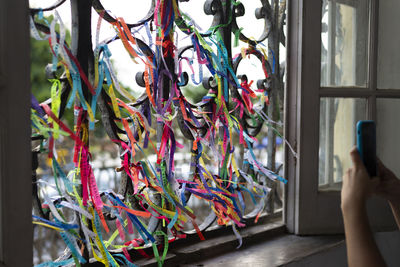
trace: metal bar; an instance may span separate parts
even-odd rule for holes
[[[268,108],[268,114],[275,122],[278,117],[276,106],[278,103],[278,90],[279,82],[278,78],[279,72],[279,68],[277,67],[279,63],[279,54],[274,53],[279,50],[279,28],[279,0],[274,0],[272,5],[273,11],[271,19],[270,17],[272,27],[270,35],[268,39],[268,49],[269,47],[268,59],[271,66],[275,63],[275,72],[276,73],[272,74],[271,87],[272,89],[270,93],[270,105]],[[268,159],[267,166],[270,170],[275,170],[276,146],[276,134],[274,131],[270,130],[267,135],[268,137],[267,155]],[[275,58],[275,62],[274,61],[274,56]]]
[[[93,74],[93,68],[89,71],[89,62],[93,62],[94,56],[93,56],[91,36],[91,0],[71,0],[72,38],[72,52],[77,59],[83,71],[92,83]],[[91,101],[89,89],[85,83],[81,80],[83,93],[86,100],[90,105]],[[82,255],[88,262],[90,257],[88,247],[83,241],[80,245],[82,246]],[[86,128],[81,131],[83,132],[89,132],[87,113],[85,113],[85,117],[81,126]],[[82,236],[84,235],[81,227],[78,233]],[[88,136],[85,146],[89,146],[89,138]]]
[[[162,44],[159,48],[157,55],[158,76],[162,83],[158,83],[163,87],[158,88],[159,92],[157,101],[159,106],[157,108],[161,110],[164,108],[165,103],[170,96],[171,85],[173,81],[166,75],[165,70],[172,74],[174,80],[174,75],[175,65],[173,55],[168,51],[173,42],[169,34],[159,33],[157,37],[161,40]],[[167,152],[166,155],[161,155],[163,158],[160,165],[157,166],[157,171],[163,185],[164,181],[163,177],[164,178],[169,179],[170,177],[167,178],[168,173],[168,165],[165,163],[172,159],[168,159],[169,155]],[[157,145],[158,151],[160,148],[164,131],[165,125],[164,121],[157,121],[156,133]],[[156,204],[165,209],[169,207],[162,207],[162,205],[164,202],[160,193],[155,195],[156,200]],[[167,228],[165,224],[158,223],[157,230],[162,231],[167,235]],[[156,239],[158,243],[162,243],[164,240],[164,236],[157,236]],[[162,22],[163,21],[164,17],[161,17]],[[164,8],[163,4],[161,8]],[[164,27],[163,23],[161,27]]]
[[[219,28],[219,33],[221,34],[223,43],[227,51],[227,56],[229,61],[228,63],[231,67],[232,65],[232,18],[233,8],[232,4],[230,0],[222,0],[222,19],[221,24],[226,26]],[[226,77],[223,77],[223,84],[227,83],[229,88],[228,91],[228,96],[224,97],[225,103],[228,108],[229,104],[229,95],[231,84],[227,81],[227,77],[232,77],[227,69],[225,72]],[[222,168],[225,162],[221,162],[219,170],[219,174],[223,180],[228,180],[226,176],[227,176],[228,172]],[[221,126],[219,128],[219,137],[222,141],[225,135],[229,136],[228,130],[225,127]],[[227,145],[226,151],[227,155],[231,149],[229,142]],[[225,161],[229,159],[228,155],[225,156]],[[224,96],[224,89],[222,93]]]
[[[84,72],[88,77],[90,79],[89,73],[92,75],[93,71],[89,72],[89,65],[94,59],[92,48],[91,31],[91,0],[71,0],[72,38],[72,52],[77,58]],[[85,83],[82,82],[83,93],[88,103],[90,104],[89,91]]]
[[[268,116],[277,122],[279,116],[277,108],[276,108],[279,103],[279,90],[281,89],[279,75],[280,75],[279,66],[279,53],[276,52],[279,51],[279,38],[280,34],[279,23],[279,0],[274,0],[272,6],[273,10],[272,17],[268,19],[270,19],[270,24],[272,28],[268,40],[268,46],[269,50],[268,57],[269,64],[276,70],[271,76],[271,86],[272,90],[270,92],[270,105],[268,108]],[[268,130],[267,137],[268,137],[267,156],[267,166],[270,170],[275,171],[276,169],[276,133],[272,130]],[[275,182],[271,182],[268,186],[272,189],[268,198],[267,208],[267,212],[272,213],[274,212],[274,207],[275,203],[274,198],[277,197],[277,186]]]

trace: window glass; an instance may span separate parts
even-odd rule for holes
[[[369,1],[340,1],[340,4],[335,1],[324,0],[322,9],[321,56],[321,86],[366,86],[367,77],[368,51],[368,6]]]
[[[378,68],[377,83],[379,89],[400,89],[400,80],[398,77],[400,70],[400,54],[397,49],[400,47],[400,34],[394,34],[393,30],[400,28],[400,17],[398,14],[398,10],[400,10],[400,1],[396,0],[379,1],[379,29],[378,33],[379,38],[378,53]]]
[[[400,177],[400,166],[399,162],[400,154],[400,143],[398,138],[400,135],[400,125],[398,122],[398,115],[400,112],[400,99],[378,99],[377,102],[377,155],[382,161],[385,165],[395,173],[397,177]]]
[[[331,190],[340,189],[340,183],[345,170],[350,167],[351,163],[349,155],[350,150],[355,144],[355,133],[356,121],[365,119],[366,109],[366,99],[344,98],[321,98],[320,105],[319,162],[319,183],[320,189],[327,189]]]

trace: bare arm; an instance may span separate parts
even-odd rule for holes
[[[341,196],[342,201],[341,206],[343,215],[346,240],[348,263],[348,267],[375,267],[386,266],[375,242],[369,224],[366,209],[366,198],[375,190],[372,188],[376,187],[378,180],[376,179],[371,180],[358,154],[357,150],[354,147],[350,154],[353,162],[353,167],[347,171],[345,176],[343,178],[343,184]]]
[[[369,266],[373,267],[382,266],[386,266],[383,259],[374,240],[373,235],[370,228],[365,207],[361,207],[354,210],[348,210],[342,209],[343,213],[344,222],[346,239],[348,262],[348,267]]]

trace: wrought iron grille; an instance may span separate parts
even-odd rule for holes
[[[285,44],[284,31],[286,0],[261,0],[254,16],[264,22],[263,34],[257,39],[247,37],[237,19],[245,14],[245,4],[234,0],[204,0],[204,14],[213,18],[211,27],[206,31],[200,31],[195,22],[180,10],[181,0],[151,0],[151,9],[142,20],[131,24],[105,10],[100,0],[70,0],[72,19],[70,44],[66,42],[65,28],[56,12],[53,21],[47,21],[42,12],[55,10],[67,0],[60,0],[51,7],[39,9],[30,8],[32,36],[39,40],[48,40],[54,59],[46,68],[46,74],[53,82],[50,99],[40,105],[32,95],[33,142],[40,142],[33,150],[33,175],[34,223],[57,229],[66,244],[64,254],[56,260],[58,265],[85,263],[91,258],[113,265],[124,264],[148,252],[143,247],[152,247],[159,264],[163,263],[169,240],[195,234],[203,240],[203,231],[216,224],[230,225],[240,241],[240,235],[236,227],[242,227],[250,220],[257,220],[264,210],[271,215],[282,206],[279,190],[282,182],[287,181],[278,174],[282,165],[276,162],[276,152],[282,130],[283,90],[283,68],[280,64],[279,46]],[[120,163],[115,169],[120,175],[116,190],[98,191],[89,142],[90,132],[99,127],[103,128],[111,141],[118,147]],[[135,80],[144,93],[136,98],[119,84],[108,45],[113,42],[122,42],[132,59],[143,66],[143,71],[136,73]],[[38,155],[45,153],[51,160],[56,189],[60,196],[51,198],[39,193],[46,184],[37,178]],[[63,134],[72,140],[74,156],[71,170],[59,162],[54,144]],[[100,42],[97,37],[93,46],[91,18],[92,9],[100,16],[98,24],[107,22],[114,27],[116,35]],[[199,103],[190,103],[182,88],[188,84],[191,75],[194,85],[208,90]],[[253,82],[238,68],[245,60],[258,61],[263,75]],[[191,154],[189,178],[179,177],[176,156],[177,149]],[[256,145],[264,145],[266,140],[266,167],[256,156]],[[182,69],[182,63],[197,61],[199,69],[190,74]],[[201,208],[208,211],[197,218],[193,199],[202,202]],[[191,40],[191,45],[179,47],[176,42],[184,34]],[[74,113],[74,128],[69,128],[63,118],[68,114]],[[236,56],[232,51],[239,39],[244,46]],[[150,160],[144,155],[153,150],[154,157]],[[157,244],[165,249],[158,254]],[[192,59],[185,56],[188,51],[193,54]],[[185,151],[178,139],[189,149]],[[265,140],[257,143],[257,136]],[[203,78],[203,69],[209,70]]]

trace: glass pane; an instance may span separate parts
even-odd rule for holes
[[[368,13],[369,1],[357,1],[343,0],[340,4],[334,1],[323,0],[322,21],[321,44],[321,86],[366,86],[367,78],[368,50]]]
[[[398,13],[400,9],[400,1],[396,0],[379,1],[379,27],[378,65],[378,77],[377,83],[379,89],[400,89],[400,80],[398,76],[400,72],[400,54],[398,50],[400,46],[400,35],[396,34],[400,26],[400,17]]]
[[[400,154],[400,144],[399,140],[400,132],[400,126],[399,122],[398,117],[400,113],[400,99],[378,99],[377,102],[377,154],[384,164],[395,173],[397,177],[400,177],[400,166],[399,162]]]
[[[320,189],[340,190],[340,184],[343,175],[347,168],[351,167],[351,161],[349,155],[349,151],[355,144],[355,127],[358,120],[365,119],[366,111],[366,99],[342,98],[321,98],[320,105],[319,164],[319,183]]]

